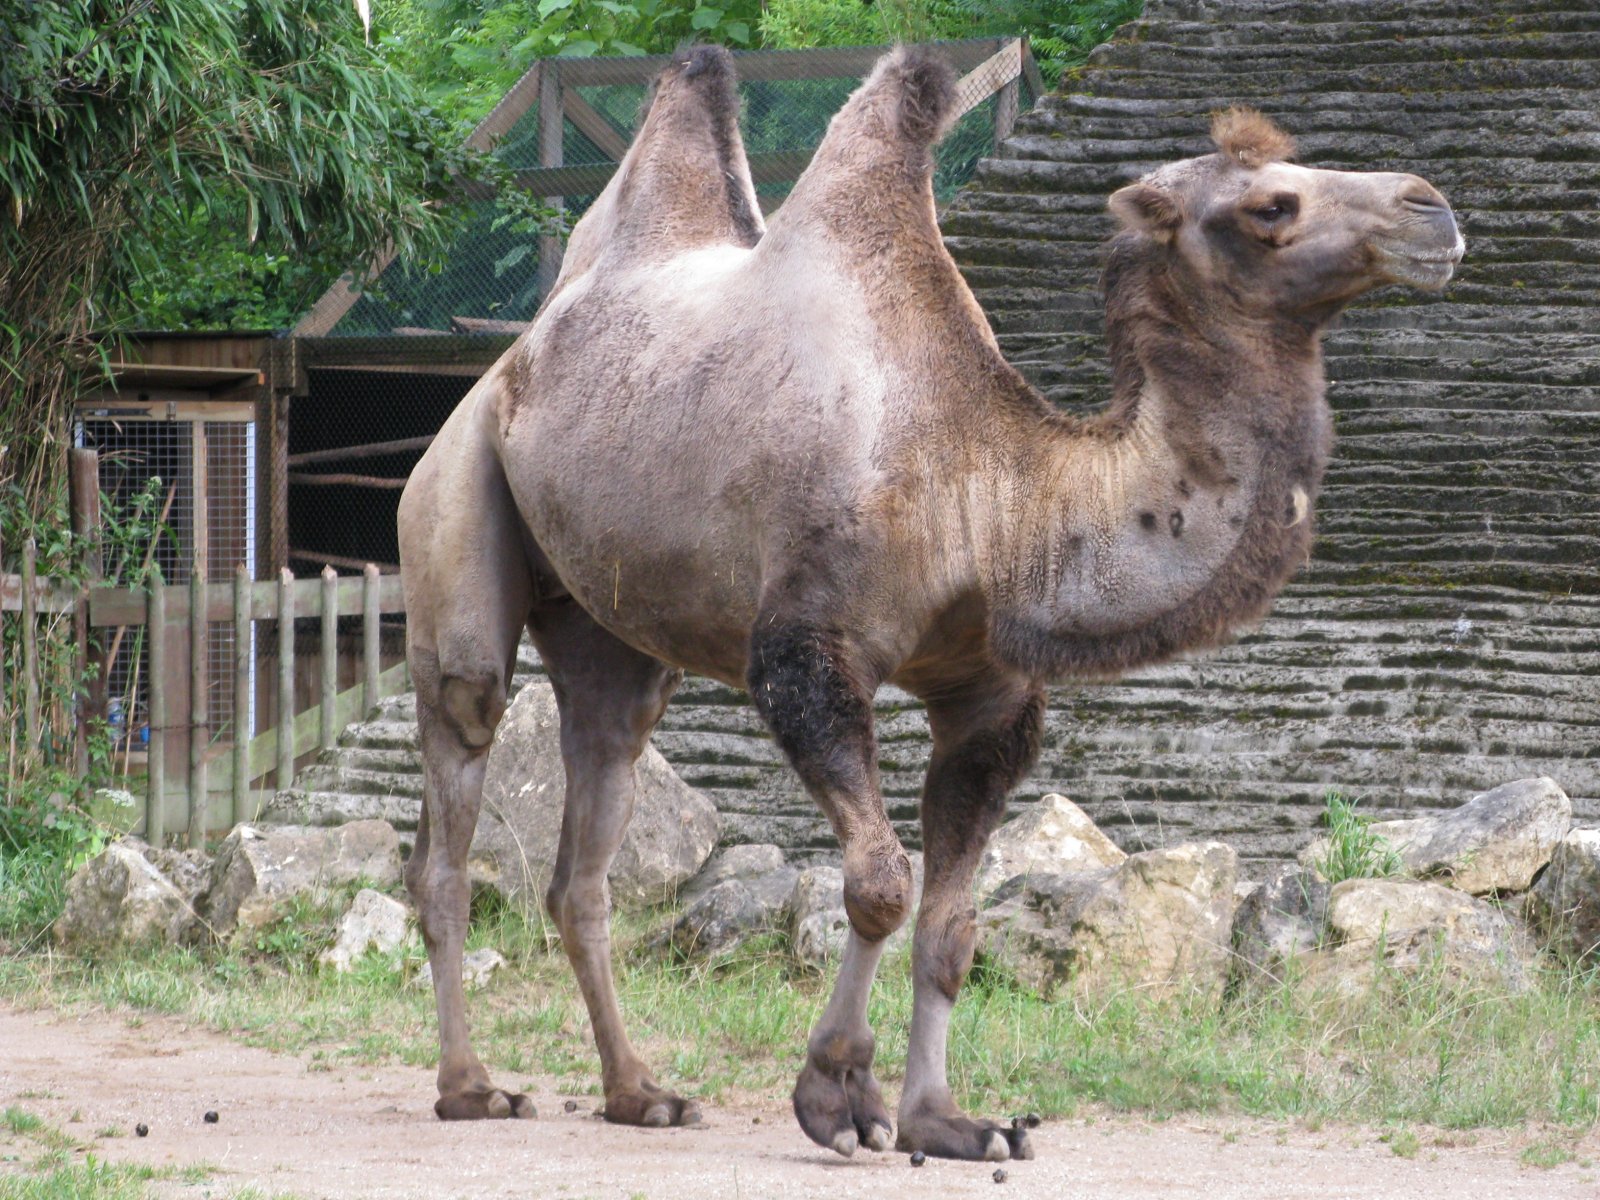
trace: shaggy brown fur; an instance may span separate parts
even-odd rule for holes
[[[1257,110],[1236,106],[1214,115],[1210,135],[1220,151],[1247,168],[1259,167],[1273,161],[1290,161],[1296,157],[1295,140]]]
[[[1216,126],[1220,152],[1162,168],[1110,198],[1121,223],[1104,275],[1115,397],[1108,411],[1088,419],[1061,415],[1011,368],[938,234],[928,149],[953,112],[951,71],[926,51],[888,55],[834,119],[811,164],[763,234],[734,120],[735,100],[725,55],[692,50],[669,68],[618,175],[575,229],[557,286],[533,327],[463,400],[413,474],[400,504],[400,545],[426,776],[424,825],[407,872],[433,965],[441,1035],[438,1114],[452,1118],[525,1115],[527,1099],[495,1087],[469,1045],[459,967],[470,896],[466,864],[488,745],[521,629],[532,635],[557,693],[568,791],[548,905],[589,1007],[610,1121],[649,1125],[692,1123],[696,1105],[657,1086],[626,1034],[611,975],[604,879],[633,804],[633,765],[683,669],[742,685],[839,837],[850,930],[833,996],[813,1032],[792,1102],[806,1136],[843,1154],[889,1147],[971,1160],[1030,1156],[1026,1131],[961,1113],[946,1082],[945,1048],[953,1002],[973,956],[972,878],[991,831],[1038,750],[1047,679],[1107,676],[1217,642],[1259,615],[1305,557],[1330,436],[1318,336],[1339,308],[1381,282],[1443,287],[1463,249],[1447,204],[1415,176],[1314,171],[1285,162],[1290,141],[1257,115],[1227,113]],[[868,995],[885,939],[910,913],[911,869],[883,807],[871,701],[891,681],[925,700],[934,744],[922,802],[926,873],[914,944],[915,998],[897,1132],[874,1076]]]

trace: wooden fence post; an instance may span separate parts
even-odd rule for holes
[[[337,596],[338,576],[332,565],[325,565],[321,574],[321,667],[319,745],[325,750],[333,747],[336,736],[336,711],[338,655],[337,650],[337,625],[338,609]]]
[[[97,451],[73,447],[69,452],[69,488],[70,522],[85,579],[74,605],[73,625],[76,650],[74,692],[74,765],[81,784],[87,789],[89,760],[88,753],[89,730],[92,722],[104,722],[107,710],[105,664],[91,645],[89,618],[89,588],[103,579],[103,568],[100,550],[100,499]],[[100,668],[92,680],[89,675],[93,666]]]
[[[237,566],[234,578],[234,641],[233,764],[231,825],[254,818],[254,814],[247,811],[249,791],[248,786],[250,726],[250,680],[252,612],[251,603],[251,578],[246,564],[241,561]]]
[[[190,581],[190,647],[191,681],[190,685],[189,806],[188,843],[193,848],[203,847],[209,815],[208,778],[206,756],[209,740],[207,591],[202,560],[196,555]]]
[[[289,788],[293,782],[295,751],[294,740],[294,575],[284,566],[279,577],[278,634],[279,663],[278,694],[277,786],[280,791]]]
[[[166,624],[165,584],[159,579],[151,583],[147,601],[148,649],[151,668],[148,678],[148,783],[145,837],[151,846],[162,847],[166,837],[165,808],[166,697],[164,679]]]
[[[363,668],[364,672],[363,717],[371,713],[378,703],[380,663],[380,626],[379,571],[375,564],[367,563],[363,571]]]
[[[6,711],[9,707],[7,703],[8,697],[6,689],[4,645],[3,630],[3,613],[0,613],[0,711]],[[3,573],[3,544],[0,544],[0,573]]]
[[[564,106],[560,75],[560,65],[556,59],[545,59],[540,64],[538,150],[540,168],[559,167],[563,165]],[[541,296],[548,295],[559,273],[563,256],[563,243],[558,237],[540,236],[538,243],[538,279]],[[542,201],[549,207],[560,211],[564,206],[564,196],[545,196]]]
[[[24,542],[22,562],[22,644],[24,685],[26,757],[31,761],[37,753],[41,733],[40,724],[40,677],[37,646],[37,615],[36,542],[31,536]]]

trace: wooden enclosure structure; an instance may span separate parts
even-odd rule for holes
[[[186,643],[191,664],[204,663],[212,624],[228,623],[236,652],[226,671],[236,711],[246,711],[255,670],[252,631],[261,625],[276,647],[276,721],[254,736],[218,739],[206,702],[207,679],[195,665],[187,678],[157,669],[149,671],[148,748],[144,814],[136,829],[155,845],[180,831],[196,846],[207,834],[254,817],[274,791],[292,785],[297,761],[334,745],[340,731],[383,699],[410,686],[404,661],[383,670],[379,617],[404,611],[400,580],[368,565],[359,577],[340,577],[329,567],[316,578],[296,580],[286,568],[274,580],[252,581],[241,563],[228,583],[208,582],[196,571],[187,584],[155,584],[142,588],[85,585],[80,591],[35,575],[35,544],[30,540],[20,550],[21,573],[0,576],[0,613],[21,623],[21,680],[24,744],[36,745],[40,731],[42,686],[37,645],[39,620],[52,614],[81,613],[81,658],[134,630],[146,633],[152,665],[168,662],[167,646]],[[295,619],[315,617],[318,622],[321,651],[317,704],[296,712]],[[337,626],[340,616],[361,617],[360,683],[341,691],[338,678]],[[98,716],[86,695],[77,704],[80,746]]]

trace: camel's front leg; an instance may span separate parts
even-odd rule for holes
[[[935,745],[922,805],[925,861],[924,889],[914,941],[914,1005],[905,1086],[900,1106],[897,1148],[950,1158],[998,1160],[1033,1157],[1025,1130],[969,1118],[955,1104],[948,1085],[946,1055],[949,1021],[959,990],[972,964],[976,930],[971,883],[989,837],[1003,815],[1007,793],[1023,778],[1037,756],[1044,709],[1043,691],[1017,682],[998,680],[958,701],[946,699],[928,704]]]
[[[871,703],[873,686],[858,675],[846,647],[806,625],[761,621],[753,641],[749,680],[752,699],[794,767],[831,822],[843,849],[845,905],[851,928],[834,993],[809,1040],[807,1060],[793,1094],[794,1110],[802,1128],[813,1141],[848,1156],[860,1145],[882,1151],[890,1144],[892,1124],[871,1068],[876,1044],[866,1016],[870,990],[885,939],[903,923],[910,901],[912,882],[909,861],[888,823],[879,788]]]

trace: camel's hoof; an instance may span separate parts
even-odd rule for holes
[[[860,1147],[881,1152],[890,1146],[893,1129],[876,1082],[866,1066],[827,1072],[809,1060],[800,1077],[793,1096],[794,1111],[803,1131],[816,1143],[849,1158]]]
[[[976,1121],[958,1114],[935,1116],[902,1116],[896,1146],[902,1152],[921,1152],[928,1156],[963,1160],[996,1162],[1033,1159],[1034,1153],[1026,1127],[1021,1121],[1008,1126],[990,1121]]]
[[[621,1090],[607,1097],[603,1116],[609,1123],[654,1128],[698,1125],[702,1120],[702,1114],[697,1102],[687,1100],[648,1082],[635,1089]]]
[[[524,1094],[504,1092],[498,1089],[487,1088],[441,1096],[435,1104],[435,1113],[440,1120],[531,1119],[538,1115],[530,1097]]]

